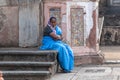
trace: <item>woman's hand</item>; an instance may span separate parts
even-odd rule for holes
[[[57,35],[53,32],[51,34],[50,32],[50,36],[54,39],[57,40],[62,40],[63,39],[61,35]]]
[[[63,39],[62,35],[57,35],[59,40],[63,40]]]

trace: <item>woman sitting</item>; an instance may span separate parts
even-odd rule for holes
[[[55,17],[51,17],[47,25],[44,29],[43,37],[42,44],[42,46],[38,49],[43,50],[57,50],[58,52],[58,61],[60,65],[60,66],[63,70],[65,72],[71,72],[72,69],[73,71],[74,65],[74,57],[72,49],[68,46],[70,45],[68,45],[63,42],[62,41],[62,32],[60,28],[58,28],[60,27],[56,25],[56,19]]]

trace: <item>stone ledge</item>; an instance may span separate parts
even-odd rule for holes
[[[28,62],[16,61],[1,61],[0,64],[0,66],[51,66],[56,64],[56,62],[30,62],[26,61]]]
[[[0,55],[48,55],[48,53],[57,53],[57,51],[53,50],[32,50],[34,51],[30,50],[0,50]]]
[[[67,1],[80,2],[90,2],[88,1],[95,2],[99,2],[101,0],[43,0],[43,2],[66,2],[64,1],[68,2]]]
[[[44,76],[52,74],[48,71],[2,71],[3,77],[6,76]]]
[[[91,53],[91,52],[87,55],[83,55],[75,56],[75,66],[78,66],[84,64],[103,64],[104,62],[104,55],[101,54],[101,52]]]

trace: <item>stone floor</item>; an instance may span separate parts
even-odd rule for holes
[[[56,74],[50,79],[47,80],[120,80],[120,63],[117,64],[113,63],[115,64],[111,64],[97,65],[81,65],[77,67],[75,67],[75,69],[70,73],[60,73],[60,72]],[[110,60],[114,62],[120,62],[120,47],[115,47],[111,46],[113,47],[102,47],[100,48],[105,56],[106,61],[107,60]]]
[[[100,47],[100,49],[104,55],[106,60],[120,60],[120,46],[107,46],[105,47]]]
[[[58,73],[55,75],[50,79],[48,80],[120,80],[120,47],[118,46],[114,47],[116,46],[111,46],[113,47],[100,47],[100,48],[103,53],[105,57],[106,62],[109,61],[107,62],[111,61],[109,62],[113,64],[94,65],[83,65],[76,67],[75,68],[71,73]]]
[[[120,63],[119,66],[114,67],[116,66],[111,66],[107,65],[109,66],[105,65],[95,65],[89,66],[91,65],[83,66],[75,67],[75,69],[70,73],[58,73],[55,75],[50,79],[48,80],[120,80]],[[113,63],[112,65],[114,65]]]

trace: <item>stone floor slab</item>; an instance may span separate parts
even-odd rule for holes
[[[119,75],[118,80],[120,80],[120,76]]]
[[[108,75],[110,76],[78,76],[78,78],[76,79],[73,80],[117,80],[118,78],[118,76],[114,76]]]
[[[113,70],[109,67],[84,67],[86,68],[81,68],[81,70],[76,74],[78,75],[82,75],[93,76],[96,75],[94,76],[99,76],[110,75],[112,71]]]
[[[58,73],[50,79],[48,80],[70,80],[74,77],[75,73]]]
[[[72,71],[72,73],[76,73],[79,72],[82,67],[75,67]]]
[[[116,69],[114,66],[112,73],[112,75],[119,75],[120,77],[120,67],[116,67]]]
[[[81,67],[75,67],[74,70],[73,69],[71,73],[59,73],[55,74],[51,79],[48,80],[72,80],[75,75],[80,71]]]

